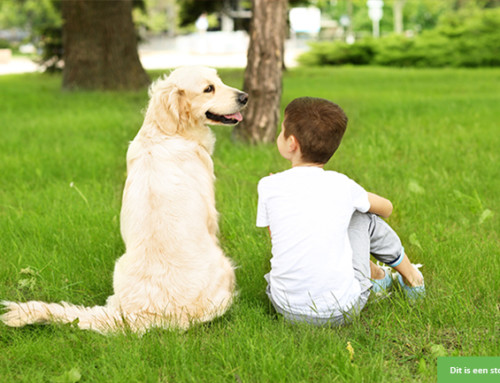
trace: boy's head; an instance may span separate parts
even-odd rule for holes
[[[339,146],[347,125],[347,117],[341,108],[336,104],[325,99],[308,97],[301,97],[293,100],[285,109],[283,127],[283,133],[286,140],[292,134],[298,142],[302,156],[302,161],[320,164],[325,164],[332,156]]]

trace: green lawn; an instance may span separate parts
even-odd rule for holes
[[[295,69],[285,74],[282,107],[294,98],[306,95],[328,98],[342,106],[351,119],[343,143],[327,167],[345,173],[367,189],[391,199],[396,209],[389,220],[400,236],[413,262],[423,264],[428,296],[418,305],[410,305],[397,291],[387,300],[370,302],[354,324],[334,330],[306,326],[290,326],[275,314],[267,301],[263,276],[269,269],[270,242],[266,231],[255,228],[256,184],[261,177],[288,167],[273,145],[251,147],[232,142],[229,128],[215,128],[218,139],[214,155],[221,244],[237,265],[239,296],[226,316],[185,332],[154,330],[141,337],[134,335],[103,336],[66,325],[40,326],[12,329],[0,324],[0,382],[436,382],[436,356],[500,356],[500,247],[499,243],[500,179],[500,133],[498,116],[500,101],[500,70],[407,70],[372,68],[327,68],[323,69]],[[134,93],[92,92],[67,93],[60,90],[60,77],[33,74],[0,77],[0,299],[64,301],[88,305],[103,304],[110,293],[114,260],[124,252],[118,226],[127,146],[140,127],[147,98],[146,92]],[[220,77],[232,86],[241,87],[243,74],[238,70],[223,70]],[[355,353],[351,363],[346,346],[350,341]]]

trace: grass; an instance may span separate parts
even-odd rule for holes
[[[326,167],[349,175],[367,189],[392,199],[396,210],[388,221],[400,235],[413,262],[422,263],[429,297],[420,304],[410,305],[397,291],[389,300],[370,302],[354,324],[335,329],[288,325],[272,311],[265,294],[264,274],[268,271],[270,243],[266,231],[255,228],[256,184],[262,176],[288,168],[273,145],[247,146],[233,142],[228,128],[215,128],[218,139],[214,156],[221,243],[227,254],[239,265],[237,274],[240,296],[226,316],[183,332],[154,330],[141,337],[134,335],[103,336],[75,329],[72,325],[32,326],[15,330],[0,324],[0,381],[10,382],[435,382],[437,356],[499,356],[499,282],[500,140],[498,118],[500,70],[406,70],[371,68],[294,69],[285,75],[282,107],[297,96],[309,95],[328,98],[343,106],[351,121],[340,149]],[[142,123],[141,111],[147,102],[146,92],[134,93],[92,92],[65,93],[60,90],[60,77],[33,74],[0,77],[0,299],[17,300],[39,299],[91,305],[102,304],[110,293],[114,260],[124,251],[118,228],[127,146]],[[223,70],[220,75],[231,86],[241,87],[242,71]],[[350,359],[347,342],[354,348],[354,359]]]

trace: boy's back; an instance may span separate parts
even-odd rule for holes
[[[350,321],[357,316],[368,300],[371,290],[386,291],[392,284],[391,273],[370,261],[370,253],[378,260],[398,271],[398,280],[405,293],[412,299],[425,296],[425,289],[422,275],[405,254],[399,236],[378,216],[387,217],[392,213],[392,202],[373,193],[368,193],[360,186],[342,174],[322,169],[339,146],[347,125],[347,117],[339,106],[327,100],[308,97],[294,99],[286,108],[282,128],[277,140],[277,147],[281,156],[290,162],[292,169],[261,179],[258,186],[259,197],[257,215],[257,226],[269,228],[272,240],[271,272],[265,276],[268,282],[267,293],[276,311],[292,322],[305,322],[317,325],[339,325]]]
[[[259,203],[257,215],[257,226],[265,227],[269,226],[272,237],[273,257],[271,261],[272,268],[269,276],[272,295],[280,306],[295,314],[315,315],[321,317],[330,317],[334,312],[337,316],[354,304],[360,293],[360,286],[354,275],[352,264],[352,253],[347,231],[354,210],[365,212],[370,208],[366,191],[343,174],[312,166],[299,166],[291,169],[262,179],[259,183]]]

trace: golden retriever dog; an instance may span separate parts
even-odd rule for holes
[[[214,69],[202,67],[185,67],[173,71],[168,77],[159,79],[150,86],[150,98],[143,125],[129,147],[127,154],[127,177],[124,189],[121,213],[121,233],[127,250],[116,262],[113,278],[114,294],[108,298],[105,306],[83,307],[63,302],[59,304],[31,301],[24,303],[2,302],[7,311],[0,318],[7,325],[17,327],[28,324],[53,322],[76,323],[81,329],[89,329],[103,333],[126,330],[141,333],[152,327],[187,329],[191,324],[209,321],[225,312],[231,304],[235,288],[235,277],[233,265],[220,248],[218,240],[218,215],[215,205],[213,163],[211,157],[215,141],[214,136],[207,124],[233,125],[242,120],[240,111],[247,103],[247,94],[223,84]]]

